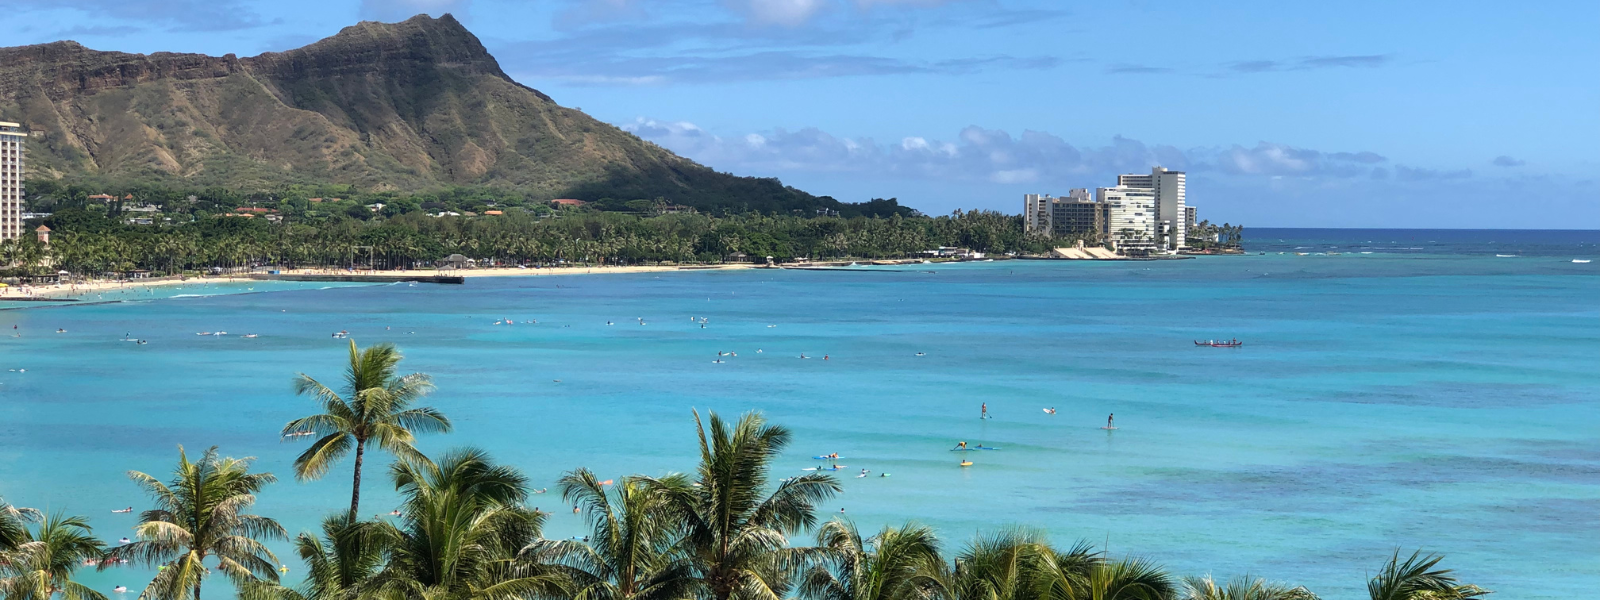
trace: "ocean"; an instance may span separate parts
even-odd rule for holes
[[[1010,526],[1037,527],[1062,544],[1085,539],[1118,555],[1146,556],[1179,574],[1252,575],[1301,584],[1329,599],[1365,598],[1364,583],[1394,551],[1438,551],[1462,579],[1519,599],[1586,598],[1600,581],[1600,263],[1572,263],[1600,257],[1600,231],[1246,230],[1249,255],[1146,262],[1005,261],[816,271],[766,270],[470,279],[465,285],[220,284],[100,295],[115,303],[51,306],[1,304],[0,327],[21,337],[0,337],[0,497],[14,504],[89,516],[107,541],[130,535],[137,516],[108,511],[148,505],[125,472],[169,473],[180,444],[196,453],[213,444],[281,477],[261,494],[257,511],[302,532],[349,503],[349,463],[317,482],[296,483],[289,464],[305,443],[278,441],[281,425],[316,408],[290,388],[296,372],[337,382],[348,342],[330,336],[344,329],[361,345],[393,341],[406,353],[403,370],[430,373],[439,388],[427,401],[455,420],[456,432],[422,438],[427,453],[477,445],[551,490],[531,502],[549,511],[561,505],[553,481],[569,468],[589,467],[605,478],[693,470],[696,452],[691,409],[731,416],[757,409],[795,434],[775,476],[799,475],[823,453],[841,454],[843,494],[819,508],[824,519],[844,513],[866,530],[910,520],[934,526],[952,551],[979,533]],[[386,513],[395,503],[381,454],[369,457],[362,512]],[[96,589],[141,588],[151,574],[132,568],[81,574]],[[554,509],[546,537],[582,535],[579,517]],[[1193,340],[1237,338],[1241,348],[1195,347]],[[950,453],[959,440],[1000,450]],[[295,574],[301,569],[283,543],[274,545]],[[1101,430],[1113,412],[1118,430]]]

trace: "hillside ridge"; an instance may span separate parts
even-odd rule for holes
[[[262,190],[297,183],[348,183],[366,189],[416,189],[458,185],[485,185],[517,189],[539,198],[571,197],[664,198],[693,206],[739,202],[754,210],[796,210],[817,205],[817,198],[769,179],[736,177],[714,171],[574,109],[562,107],[545,94],[511,79],[477,37],[449,14],[437,18],[421,15],[396,23],[363,21],[301,48],[246,57],[163,52],[145,54],[92,50],[72,40],[0,49],[0,119],[18,121],[35,133],[30,143],[30,176],[50,179],[159,182]]]

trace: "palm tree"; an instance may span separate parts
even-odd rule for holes
[[[388,539],[377,525],[371,522],[350,522],[345,514],[340,513],[324,519],[322,527],[323,534],[320,539],[309,532],[301,533],[295,540],[296,553],[308,566],[307,578],[298,589],[264,581],[245,587],[240,594],[241,600],[356,600],[367,587],[382,566]]]
[[[817,562],[803,574],[799,590],[800,596],[809,600],[918,600],[931,597],[939,588],[944,568],[937,539],[929,527],[908,524],[898,528],[885,527],[874,537],[864,540],[853,524],[835,519],[823,525],[817,533],[817,546],[823,551]]]
[[[0,498],[0,553],[12,550],[28,539],[27,523],[39,520],[40,516],[39,512],[35,509],[12,506]]]
[[[379,344],[360,351],[352,339],[349,350],[349,363],[345,376],[345,396],[301,372],[295,382],[296,395],[310,394],[322,405],[323,413],[294,420],[284,426],[281,435],[287,440],[302,434],[314,434],[320,437],[294,461],[295,476],[302,481],[321,478],[343,456],[355,450],[354,473],[349,521],[357,521],[364,451],[370,442],[402,459],[418,460],[423,457],[413,446],[417,432],[449,432],[452,424],[443,414],[430,407],[410,408],[411,404],[432,390],[431,380],[427,375],[419,373],[396,377],[396,366],[403,356],[392,344]]]
[[[1165,600],[1173,596],[1175,589],[1168,575],[1158,566],[1142,559],[1124,559],[1116,562],[1098,562],[1088,569],[1088,573],[1072,586],[1057,589],[1057,594],[1051,597],[1060,600]]]
[[[1371,600],[1468,600],[1485,596],[1491,592],[1474,585],[1459,585],[1449,569],[1435,569],[1444,556],[1434,554],[1422,555],[1420,551],[1415,552],[1404,562],[1399,561],[1398,550],[1380,572],[1369,581],[1368,588]]]
[[[792,438],[787,428],[769,424],[757,413],[747,413],[735,424],[726,423],[715,412],[709,414],[709,435],[696,410],[695,415],[701,454],[697,483],[687,489],[676,489],[659,480],[644,480],[659,493],[665,494],[685,529],[684,544],[701,586],[716,600],[740,599],[763,600],[781,598],[788,585],[783,573],[800,559],[803,553],[787,547],[787,536],[815,525],[815,504],[828,499],[843,490],[832,476],[813,473],[782,482],[765,497],[771,463]]]
[[[1183,580],[1179,600],[1318,600],[1317,596],[1303,587],[1293,587],[1256,578],[1244,577],[1232,578],[1220,585],[1209,576],[1202,577],[1190,577]]]
[[[583,508],[592,532],[586,543],[570,540],[539,540],[522,551],[523,557],[534,564],[552,567],[570,583],[570,598],[582,600],[674,600],[690,596],[694,581],[691,565],[674,554],[672,546],[678,538],[678,523],[665,496],[639,477],[625,477],[608,492],[594,474],[584,468],[565,474],[560,481],[563,500]],[[690,487],[689,479],[681,474],[657,479],[658,484],[681,493]]]
[[[140,596],[150,600],[178,600],[192,591],[195,600],[199,600],[203,582],[210,572],[205,560],[214,558],[216,567],[242,588],[258,579],[277,580],[277,559],[260,539],[285,539],[284,529],[273,519],[245,513],[254,503],[256,492],[277,479],[270,473],[249,473],[251,459],[220,458],[213,446],[197,461],[190,461],[180,445],[179,463],[170,482],[165,484],[149,474],[131,470],[128,475],[151,496],[157,507],[141,513],[140,524],[134,528],[138,541],[113,549],[111,555],[115,559],[127,558],[145,565],[160,565],[160,571]],[[100,568],[105,569],[112,561],[105,561]]]
[[[98,562],[105,556],[104,543],[92,536],[92,530],[83,517],[55,514],[43,520],[36,533],[30,535],[0,562],[0,596],[12,600],[50,600],[58,593],[63,600],[106,600],[105,595],[72,580],[72,574],[87,561]]]
[[[424,459],[402,459],[391,468],[391,476],[402,497],[400,524],[380,523],[376,525],[387,540],[387,562],[364,593],[377,598],[447,600],[451,599],[498,600],[560,593],[559,578],[517,560],[518,552],[538,538],[544,516],[522,505],[528,493],[526,478],[514,468],[494,464],[488,455],[479,450],[469,449],[449,453],[436,464]]]
[[[943,585],[944,595],[954,600],[1019,600],[1032,597],[1032,590],[1048,580],[1039,576],[1046,572],[1044,563],[1054,552],[1045,541],[1042,533],[1030,529],[1010,528],[997,533],[978,537],[955,558],[953,571],[949,572]]]

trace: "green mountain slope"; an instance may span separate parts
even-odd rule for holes
[[[71,41],[0,49],[0,119],[19,121],[35,132],[30,149],[30,170],[34,177],[218,185],[238,189],[267,189],[290,183],[341,183],[369,189],[421,189],[446,185],[487,185],[516,188],[538,198],[665,198],[708,209],[805,210],[838,205],[770,180],[721,174],[573,109],[561,107],[546,95],[511,80],[475,36],[449,15],[435,19],[422,15],[397,24],[363,22],[303,48],[245,58],[172,53],[134,54],[91,50]]]

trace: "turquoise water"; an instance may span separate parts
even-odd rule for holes
[[[0,494],[13,503],[90,515],[105,539],[127,536],[135,518],[108,510],[146,503],[123,473],[169,471],[177,444],[259,457],[259,467],[285,478],[261,495],[259,509],[298,532],[348,501],[348,466],[320,482],[295,483],[288,465],[302,444],[277,442],[277,428],[314,407],[289,389],[294,372],[336,381],[345,342],[329,335],[345,329],[361,344],[392,340],[407,353],[406,368],[433,374],[440,388],[429,402],[453,416],[458,432],[424,439],[429,452],[470,443],[524,469],[543,488],[570,467],[586,466],[607,477],[693,468],[692,407],[731,415],[756,408],[797,433],[781,472],[799,475],[817,453],[840,452],[846,493],[822,508],[846,513],[865,528],[911,519],[937,526],[950,547],[1006,523],[1040,527],[1063,543],[1080,538],[1159,561],[1182,574],[1253,574],[1305,584],[1329,599],[1364,597],[1363,582],[1396,548],[1441,551],[1464,578],[1515,598],[1579,598],[1600,582],[1600,263],[1573,264],[1571,258],[1600,258],[1600,233],[1250,231],[1258,255],[1125,263],[1011,261],[816,272],[760,271],[475,279],[462,286],[215,286],[204,293],[251,293],[0,311],[0,326],[23,334],[0,339]],[[370,468],[362,510],[386,513],[394,502],[380,468]],[[85,575],[96,588],[141,587],[149,575],[132,569]],[[966,454],[977,464],[963,470],[949,449],[958,439],[1004,449]],[[578,518],[556,509],[547,536],[579,535]],[[1195,348],[1190,340],[1238,337],[1240,349]],[[547,510],[560,504],[553,492],[533,500]],[[893,477],[852,478],[860,467]],[[1100,430],[1113,411],[1120,430]],[[977,419],[982,402],[995,418]]]

